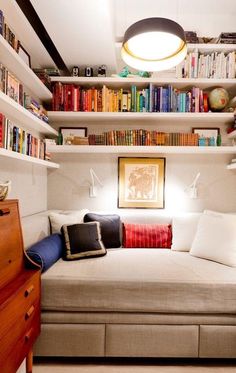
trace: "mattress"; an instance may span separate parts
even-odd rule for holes
[[[177,252],[166,249],[122,249],[109,249],[107,255],[103,257],[68,262],[61,259],[42,275],[42,311],[52,311],[75,312],[77,311],[108,312],[179,313],[236,314],[236,269],[210,261],[194,257],[185,252]]]

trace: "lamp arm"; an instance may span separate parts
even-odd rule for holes
[[[90,169],[90,173],[92,181],[92,187],[96,186],[95,185],[95,182],[94,177],[100,185],[101,186],[103,186],[103,184],[98,177],[95,172],[91,167]]]

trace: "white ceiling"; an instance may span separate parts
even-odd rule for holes
[[[115,72],[123,66],[119,56],[119,47],[117,51],[116,41],[121,39],[126,29],[133,23],[144,18],[157,16],[170,18],[180,23],[185,30],[193,30],[197,32],[199,36],[204,36],[217,37],[221,31],[230,32],[236,31],[236,0],[224,0],[223,2],[219,0],[30,0],[67,66],[70,68],[76,65],[81,67],[88,66],[97,66],[102,64],[106,64],[110,72]],[[41,59],[45,61],[45,56],[41,55]],[[48,56],[46,59],[49,64]]]

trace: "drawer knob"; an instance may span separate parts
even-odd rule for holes
[[[30,287],[26,289],[24,294],[26,298],[27,297],[31,294],[30,293],[34,290],[34,285],[30,285],[32,286],[28,286]]]
[[[0,210],[0,216],[2,216],[10,214],[10,209],[8,208],[3,208],[1,209]]]
[[[33,313],[35,309],[36,308],[32,305],[26,313],[25,316],[25,320],[28,320]]]
[[[33,328],[32,328],[26,333],[25,338],[25,342],[28,342],[29,341],[31,337],[33,332]]]

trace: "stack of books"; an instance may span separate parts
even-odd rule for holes
[[[155,86],[150,83],[148,87],[141,90],[134,85],[132,85],[130,90],[125,90],[121,88],[117,90],[111,89],[104,85],[103,88],[84,88],[80,86],[58,82],[53,86],[53,93],[52,110],[57,111],[74,111],[97,112],[208,112],[207,99],[203,100],[208,96],[200,88],[196,87],[186,91],[182,91],[173,87],[172,85],[164,86]]]
[[[3,64],[0,64],[0,90],[22,106],[29,110],[29,111],[40,119],[47,123],[49,122],[46,109],[41,105],[33,98],[25,92],[22,83],[12,74],[11,74]]]
[[[19,42],[20,43],[15,34],[10,28],[6,22],[5,19],[4,15],[2,10],[0,10],[0,36],[1,34],[11,46],[11,47],[17,51],[18,51],[19,46]]]
[[[230,78],[235,78],[236,74],[236,55],[234,51],[226,54],[222,52],[213,52],[209,54],[203,54],[196,50],[193,52],[189,53],[183,62],[176,66],[176,78],[223,78],[221,79]]]
[[[88,136],[89,145],[106,145],[129,146],[199,146],[199,135],[192,133],[169,133],[154,131],[150,131],[142,129],[136,130],[117,130],[105,132],[101,134],[92,134]]]
[[[222,32],[219,37],[217,41],[217,43],[228,44],[236,44],[236,32]]]
[[[28,110],[34,115],[48,124],[49,120],[46,109],[41,105],[40,106],[39,102],[34,99],[30,96],[26,94],[25,93],[24,99],[25,97],[24,104],[25,108]]]
[[[28,132],[19,127],[13,123],[8,119],[0,112],[0,148],[4,148],[9,150],[41,159],[45,159],[45,144],[43,140],[33,136]]]

